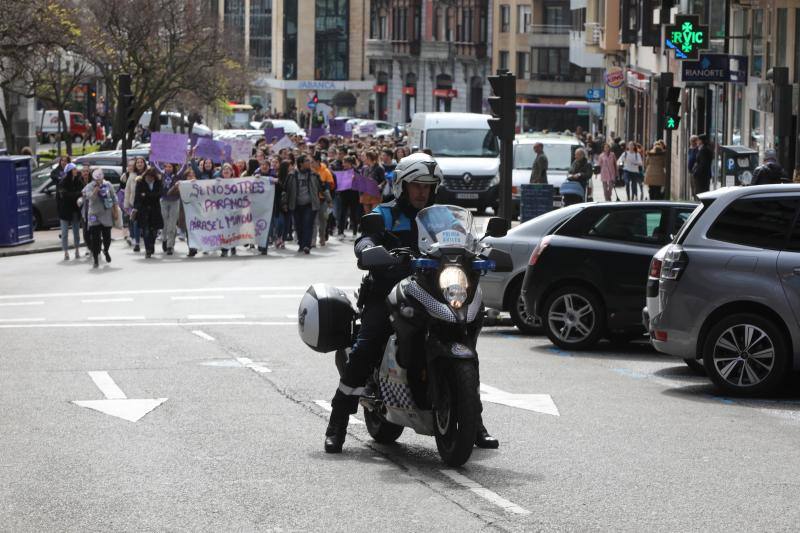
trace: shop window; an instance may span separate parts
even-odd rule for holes
[[[504,5],[506,4],[500,6],[500,33],[506,33],[510,31],[510,12],[510,5]]]

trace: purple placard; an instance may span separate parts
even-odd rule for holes
[[[229,163],[233,163],[232,156],[232,147],[230,144],[224,143],[224,161]]]
[[[197,133],[192,133],[189,135],[190,145],[193,149],[197,144],[200,137]]]
[[[351,168],[346,170],[338,171],[334,171],[333,173],[336,179],[336,191],[338,192],[347,190],[351,190],[353,188],[354,172]]]
[[[153,162],[172,163],[180,163],[186,160],[188,136],[184,134],[153,132],[151,135],[151,147],[149,159]]]
[[[265,138],[269,144],[271,143],[273,138],[280,139],[284,137],[285,133],[284,128],[278,127],[280,128],[265,128]]]
[[[318,128],[311,128],[308,133],[308,141],[312,143],[316,143],[319,139],[327,133],[324,127],[320,127]]]
[[[371,177],[359,174],[354,177],[352,187],[353,189],[371,196],[381,197],[381,192],[379,186]]]
[[[219,163],[223,162],[225,151],[225,143],[205,137],[201,137],[198,141],[195,151],[195,157],[203,159],[210,159],[215,163]]]
[[[347,119],[334,119],[330,121],[330,128],[331,134],[344,137],[352,137],[352,127],[348,131]]]

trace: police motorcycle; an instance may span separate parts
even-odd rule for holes
[[[396,285],[386,299],[393,333],[386,344],[381,362],[374,372],[371,394],[361,398],[366,427],[374,440],[380,443],[393,443],[407,426],[419,434],[433,436],[443,462],[451,466],[462,466],[471,455],[480,418],[477,340],[485,315],[479,278],[488,271],[511,272],[513,263],[506,252],[492,249],[476,236],[471,212],[458,206],[434,205],[420,211],[417,217],[419,255],[415,257],[410,249],[400,248],[388,251],[381,245],[363,251],[359,267],[366,270],[409,263],[411,274]],[[316,283],[303,295],[298,316],[300,336],[311,348],[321,352],[335,351],[340,374],[347,348],[352,344],[358,329],[358,314],[342,290]],[[380,214],[369,214],[361,219],[366,233],[386,231]],[[488,221],[486,236],[501,237],[508,231],[508,222],[500,217]]]

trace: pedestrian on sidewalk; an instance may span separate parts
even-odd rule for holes
[[[600,167],[600,175],[603,188],[603,192],[605,201],[611,201],[611,199],[618,173],[617,160],[609,144],[605,142],[601,153],[598,158],[598,163]]]
[[[634,142],[630,141],[627,145],[627,149],[622,155],[619,160],[623,173],[623,178],[625,183],[627,200],[636,200],[638,196],[638,176],[643,167],[643,161],[641,156],[637,150]]]
[[[711,170],[714,158],[713,153],[709,145],[709,140],[707,134],[702,134],[698,136],[699,144],[695,161],[691,171],[692,179],[692,192],[695,197],[702,192],[706,192],[710,189]]]
[[[547,184],[548,159],[543,149],[543,145],[540,141],[533,144],[533,149],[535,156],[532,166],[531,175],[529,181],[532,184]]]
[[[777,160],[777,155],[775,150],[769,149],[766,150],[762,164],[754,170],[751,185],[777,184],[788,183],[789,179],[786,172]]]
[[[136,193],[136,186],[148,168],[146,161],[143,157],[136,157],[134,161],[133,171],[127,175],[125,183],[125,194],[124,207],[128,213],[133,212]],[[133,252],[140,252],[140,245],[141,231],[139,221],[131,216],[130,227],[130,232],[134,247]]]
[[[107,263],[111,263],[111,257],[109,252],[111,241],[111,231],[114,221],[114,211],[118,201],[112,184],[105,180],[101,169],[95,169],[92,174],[92,182],[83,189],[84,202],[88,203],[88,220],[90,240],[89,244],[93,258],[93,268],[98,268],[101,246]]]
[[[567,180],[562,184],[560,190],[562,195],[564,207],[579,203],[584,202],[586,197],[586,188],[592,178],[593,172],[593,167],[587,158],[586,151],[582,148],[575,150],[575,158],[571,165],[567,175]]]
[[[66,173],[66,166],[71,163],[70,157],[65,155],[59,158],[59,164],[51,171],[50,175],[50,179],[53,184],[57,186],[59,182],[64,176]]]
[[[67,163],[64,167],[64,176],[59,180],[56,188],[57,198],[57,207],[60,223],[61,246],[64,253],[64,260],[70,260],[68,238],[71,227],[76,260],[80,257],[79,247],[80,243],[80,209],[78,202],[83,186],[77,166],[73,163]]]
[[[163,228],[163,220],[161,212],[160,199],[162,195],[163,185],[158,172],[156,168],[148,168],[141,179],[136,182],[136,189],[133,215],[137,221],[142,232],[145,243],[146,258],[152,257],[155,249],[155,242],[158,230]]]
[[[656,141],[651,149],[647,154],[645,162],[645,184],[648,186],[649,200],[659,200],[663,199],[663,194],[662,190],[666,183],[667,178],[666,169],[666,159],[665,144],[661,141]]]

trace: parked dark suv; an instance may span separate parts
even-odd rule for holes
[[[658,306],[653,310],[650,325],[652,343],[659,351],[685,359],[700,359],[712,381],[725,393],[741,395],[763,394],[776,391],[793,368],[800,368],[800,192],[799,185],[766,185],[723,189],[700,195],[702,204],[672,244],[665,250],[660,264],[655,262],[651,271],[659,274]]]
[[[523,284],[523,295],[528,311],[540,318],[549,339],[563,349],[587,349],[603,338],[631,338],[645,333],[641,318],[650,261],[656,251],[671,240],[694,209],[697,204],[666,202],[625,202],[595,204],[584,209],[549,236],[542,239],[532,254]]]

